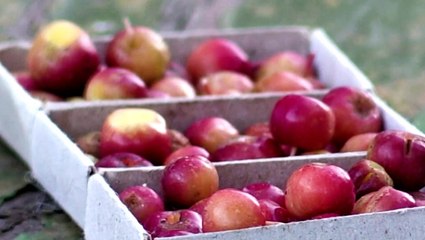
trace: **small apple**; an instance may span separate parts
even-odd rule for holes
[[[256,77],[257,81],[260,79],[270,76],[277,72],[288,71],[298,75],[302,77],[307,77],[311,76],[312,72],[311,70],[313,58],[308,58],[298,53],[291,51],[283,51],[276,54],[268,58],[260,64],[259,68],[256,73]]]
[[[226,71],[219,71],[205,76],[200,79],[198,85],[198,92],[202,95],[237,95],[252,92],[254,88],[254,83],[245,75],[236,72]]]
[[[162,36],[150,28],[141,26],[132,26],[127,22],[125,22],[125,28],[114,35],[112,40],[109,43],[106,50],[106,62],[109,66],[126,68],[134,72],[149,85],[163,77],[170,61],[170,53],[167,44],[162,37]]]
[[[121,168],[130,167],[151,166],[153,166],[153,164],[147,160],[143,158],[138,155],[131,153],[121,152],[119,153],[114,153],[110,155],[108,155],[98,160],[95,165],[96,167],[109,168],[114,168],[123,167]]]
[[[152,238],[163,237],[178,236],[191,234],[198,233],[202,233],[202,219],[199,213],[189,210],[176,210],[174,211],[165,211],[157,212],[151,215],[143,222],[143,226]]]
[[[250,194],[234,189],[223,189],[214,193],[208,200],[202,213],[203,224],[202,224],[204,232],[213,232],[240,229],[265,225],[265,218],[263,214],[258,200]]]
[[[209,74],[220,71],[232,71],[250,75],[252,68],[247,55],[244,50],[239,47],[235,42],[224,38],[216,38],[214,39],[210,39],[202,42],[191,51],[187,61],[186,67],[193,81],[194,85],[197,85],[199,79]]]
[[[416,191],[425,186],[425,136],[417,135],[405,131],[389,130],[385,131],[381,132],[375,137],[368,150],[366,158],[376,162],[382,166],[390,176],[394,182],[394,186],[398,189],[406,191]]]
[[[333,137],[333,141],[341,145],[345,143],[350,138],[355,135],[366,133],[377,132],[381,131],[383,123],[381,112],[379,108],[374,101],[370,93],[362,90],[350,87],[342,86],[343,87],[332,88],[321,100],[331,108],[335,116],[335,122],[336,122],[334,135]]]
[[[119,197],[122,202],[127,206],[130,211],[136,218],[141,224],[151,215],[164,210],[164,205],[162,200],[158,194],[155,191],[148,187],[143,185],[137,186],[131,186],[126,188],[119,193]]]
[[[173,152],[168,156],[164,162],[164,165],[168,165],[178,159],[182,157],[197,155],[199,155],[209,159],[210,155],[208,151],[202,147],[189,145],[178,149]]]
[[[319,100],[311,97],[297,94],[290,94],[281,98],[275,105],[272,111],[270,119],[270,130],[273,136],[279,143],[293,146],[306,151],[323,150],[333,137],[335,125],[335,117],[331,109],[325,104]]]
[[[118,109],[109,114],[103,124],[100,136],[100,158],[118,152],[127,152],[134,153],[150,161],[156,165],[161,165],[167,156],[172,152],[171,139],[167,132],[167,128],[165,120],[162,116],[153,110],[141,108],[121,108],[123,109]]]
[[[78,26],[71,22],[63,20],[57,20],[43,27],[37,34],[28,53],[27,59],[28,63],[28,69],[31,75],[35,79],[35,84],[45,91],[61,96],[68,96],[81,95],[87,80],[99,69],[100,59],[96,49],[88,34]]]
[[[200,146],[204,148],[210,153],[212,153],[221,146],[233,139],[239,136],[239,132],[230,122],[223,118],[219,117],[207,117],[198,120],[192,123],[185,131],[185,135],[193,145]]]
[[[194,87],[186,80],[179,77],[166,77],[161,79],[154,83],[151,87],[152,90],[156,90],[161,91],[168,94],[169,96],[174,97],[181,97],[192,98],[196,96],[196,93]]]
[[[166,199],[169,204],[176,207],[189,207],[204,198],[211,196],[218,189],[219,179],[217,171],[213,164],[209,160],[202,156],[198,155],[193,155],[184,157],[178,159],[168,165],[166,165],[161,179],[161,183],[165,199]]]
[[[144,81],[135,74],[127,69],[115,67],[105,68],[106,69],[101,70],[91,77],[86,86],[84,93],[84,98],[88,100],[123,99],[143,98],[147,97],[147,90]]]
[[[340,150],[340,152],[346,152],[363,151],[367,151],[370,145],[378,133],[361,133],[363,134],[358,134],[353,136],[346,141]]]
[[[276,92],[299,91],[308,91],[314,88],[311,82],[296,74],[288,71],[280,71],[272,74],[268,76],[261,78],[256,81],[255,86],[256,91],[261,92]]]
[[[302,166],[292,173],[287,181],[285,199],[285,206],[291,214],[301,219],[307,219],[322,214],[333,213],[343,215],[351,213],[355,200],[355,189],[348,173],[340,167],[323,163],[310,163]]]

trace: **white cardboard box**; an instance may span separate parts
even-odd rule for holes
[[[192,119],[197,113],[202,114],[205,107],[197,104],[210,104],[210,113],[214,113],[216,102],[228,102],[220,108],[234,109],[237,102],[251,101],[251,106],[259,106],[260,102],[267,99],[268,94],[254,94],[234,98],[230,101],[227,97],[199,97],[197,101],[193,102],[183,99],[177,99],[169,103],[158,100],[139,100],[109,101],[94,103],[48,103],[44,105],[38,101],[34,100],[19,86],[11,75],[4,67],[11,71],[25,70],[25,59],[29,44],[25,43],[0,45],[0,108],[0,135],[22,158],[29,166],[36,178],[51,195],[64,209],[80,227],[84,227],[84,220],[86,205],[88,176],[93,172],[93,165],[75,145],[71,140],[79,134],[100,128],[101,120],[114,108],[125,106],[152,106],[167,112],[166,118],[181,114],[181,104],[185,104],[185,112],[193,112]],[[292,50],[302,53],[312,52],[316,55],[315,65],[318,71],[319,77],[328,87],[346,85],[373,91],[373,85],[332,42],[321,29],[312,30],[300,27],[288,27],[286,28],[231,30],[218,32],[174,33],[164,33],[165,38],[169,45],[174,59],[181,62],[185,61],[189,50],[197,43],[207,38],[220,36],[229,38],[240,44],[253,59],[261,59],[274,53],[279,50]],[[386,118],[388,127],[408,130],[415,132],[420,132],[396,113],[382,105]],[[99,52],[103,54],[108,39],[101,39],[96,42]],[[188,119],[184,118],[173,118],[171,125],[180,124]],[[56,121],[57,126],[51,121],[49,117]],[[320,90],[311,94],[320,94]],[[247,125],[240,124],[239,129]],[[57,121],[59,115],[62,121]],[[266,115],[259,117],[265,119]]]

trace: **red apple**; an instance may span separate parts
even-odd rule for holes
[[[260,122],[252,124],[245,130],[244,135],[252,136],[256,136],[258,137],[263,136],[268,137],[272,137],[270,130],[269,123],[269,122]]]
[[[347,140],[355,135],[372,132],[379,132],[382,127],[383,121],[380,110],[374,101],[370,93],[359,89],[344,86],[331,89],[323,98],[322,101],[330,107],[334,113],[336,122],[335,128],[335,132],[333,137],[333,141],[341,145],[345,143]]]
[[[247,55],[244,50],[240,48],[237,44],[227,39],[221,38],[217,38],[215,39],[210,39],[202,42],[192,50],[188,58],[186,67],[195,85],[197,85],[199,79],[209,74],[220,71],[232,71],[250,75],[252,68]]]
[[[206,76],[202,77],[199,81],[198,85],[198,90],[201,95],[237,95],[252,92],[254,88],[254,83],[245,75],[239,73],[228,71],[220,71],[218,72],[212,73]]]
[[[43,102],[60,102],[65,100],[56,95],[49,92],[44,91],[40,90],[32,90],[28,92],[32,97],[39,100]]]
[[[179,149],[190,145],[189,139],[185,136],[182,132],[175,129],[167,129],[167,133],[169,136],[171,140],[172,146],[172,151],[178,150]]]
[[[308,91],[314,88],[311,82],[296,74],[288,71],[280,71],[272,74],[268,76],[261,78],[256,81],[255,87],[256,91],[261,92],[276,92],[299,91]]]
[[[270,57],[260,64],[259,68],[256,73],[256,79],[258,80],[272,75],[277,72],[288,71],[296,74],[303,77],[307,77],[311,76],[311,67],[312,69],[311,63],[313,59],[308,58],[298,53],[291,51],[283,51],[285,52],[280,52]]]
[[[213,164],[205,157],[198,155],[192,155],[184,157],[178,159],[166,166],[161,179],[161,183],[165,198],[172,206],[179,207],[189,207],[204,198],[211,196],[218,189],[219,179],[217,171]]]
[[[375,137],[376,137],[377,133],[363,133],[361,134],[355,135],[348,139],[344,144],[340,151],[341,152],[346,152],[363,151],[367,151],[371,143]]]
[[[207,202],[209,198],[210,197],[202,199],[201,200],[192,205],[189,209],[190,210],[197,212],[202,215],[202,213],[204,210]]]
[[[114,153],[121,152],[127,152],[134,153],[150,161],[156,165],[161,165],[165,159],[172,151],[170,137],[167,132],[167,128],[165,120],[160,114],[152,110],[141,108],[125,108],[121,109],[118,109],[109,114],[104,122],[101,130],[100,143],[100,158]]]
[[[387,211],[392,210],[403,208],[410,208],[416,206],[414,198],[412,196],[405,192],[397,190],[390,186],[385,186],[377,191],[369,193],[360,198],[356,203],[353,210],[353,214],[366,213]]]
[[[98,131],[92,131],[88,133],[81,136],[77,138],[76,143],[77,145],[84,153],[89,154],[95,157],[99,156],[100,136],[100,132]]]
[[[157,212],[149,217],[144,221],[143,226],[151,236],[152,238],[163,237],[177,236],[198,233],[202,232],[202,219],[199,213],[189,210],[176,210],[174,211],[167,211]]]
[[[189,81],[190,77],[187,71],[185,66],[183,64],[173,61],[171,61],[165,73],[164,77],[176,77],[184,79]]]
[[[415,199],[415,201],[416,206],[425,206],[425,192],[415,191],[417,192],[412,192],[408,193]]]
[[[257,201],[259,201],[260,207],[264,216],[266,221],[277,222],[286,222],[285,219],[286,215],[286,210],[278,204],[276,202],[269,200],[265,199],[261,199]]]
[[[27,58],[29,72],[34,79],[37,86],[46,91],[61,96],[66,96],[81,95],[85,85],[89,78],[97,71],[100,61],[98,54],[95,47],[88,34],[72,22],[61,20],[50,23],[39,31],[34,39]]]
[[[325,147],[330,141],[333,135],[335,126],[335,118],[331,109],[325,104],[317,99],[303,95],[289,94],[280,99],[275,105],[272,111],[270,119],[270,130],[273,136],[278,142],[296,147],[307,151],[320,150],[325,148]]]
[[[210,153],[214,152],[218,148],[231,140],[239,136],[239,132],[230,122],[223,118],[219,117],[207,117],[198,120],[192,123],[187,129],[185,133],[191,144],[203,147]]]
[[[152,166],[153,166],[153,164],[147,160],[143,158],[138,155],[131,153],[122,152],[120,153],[114,153],[110,155],[108,155],[98,160],[95,165],[97,167],[109,168],[128,167]]]
[[[282,206],[285,204],[285,195],[282,189],[278,187],[267,182],[255,182],[257,183],[253,183],[249,184],[242,189],[242,191],[246,192],[252,195],[259,200],[264,199],[266,199],[274,202]]]
[[[98,72],[93,76],[90,79],[86,86],[84,94],[84,98],[88,100],[122,99],[143,98],[147,97],[147,90],[144,81],[135,74],[127,69],[115,67],[106,68]]]
[[[393,186],[393,181],[382,166],[375,162],[367,159],[362,159],[356,163],[350,168],[348,172],[355,186],[357,199],[358,198],[370,192],[378,191],[381,187],[388,186]]]
[[[263,214],[258,200],[250,194],[234,189],[223,189],[214,193],[208,200],[202,213],[203,225],[203,232],[213,232],[240,229],[265,225],[265,218]]]
[[[394,182],[394,186],[398,189],[408,191],[416,191],[425,186],[425,137],[420,135],[416,135],[405,131],[387,130],[378,134],[374,139],[367,153],[367,159],[374,161],[383,166]]]
[[[163,77],[170,61],[170,53],[167,45],[161,35],[149,28],[141,26],[131,26],[126,22],[125,28],[114,35],[112,40],[108,44],[106,52],[106,63],[110,66],[126,68],[134,72],[149,85]]]
[[[17,81],[25,90],[30,91],[39,90],[39,88],[36,84],[36,82],[29,72],[23,71],[19,72],[14,72],[13,75]]]
[[[333,213],[343,215],[351,213],[355,200],[355,190],[354,185],[346,171],[339,167],[332,165],[321,163],[310,163],[302,166],[291,174],[287,182],[286,188],[285,201],[286,207],[291,214],[301,219],[307,219],[322,214]]]
[[[151,87],[152,90],[156,90],[161,91],[168,94],[169,96],[174,97],[183,97],[192,98],[196,96],[196,93],[194,87],[186,80],[179,77],[166,77],[161,79],[154,83]]]
[[[164,205],[162,200],[156,192],[150,188],[146,186],[132,186],[126,188],[119,193],[119,197],[122,202],[127,206],[130,211],[136,218],[141,224],[151,215],[164,210]]]
[[[173,152],[168,156],[164,162],[164,165],[168,165],[178,159],[182,157],[197,155],[199,155],[209,159],[210,155],[208,151],[202,147],[189,145],[178,149]]]

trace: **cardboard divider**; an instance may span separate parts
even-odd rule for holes
[[[81,150],[54,124],[51,121],[43,112],[37,112],[36,119],[32,133],[30,157],[31,155],[31,169],[33,175],[37,180],[53,198],[71,217],[81,228],[83,228],[85,215],[87,192],[87,187],[88,177],[93,173],[93,164],[89,158],[81,152]]]

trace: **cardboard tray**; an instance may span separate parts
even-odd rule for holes
[[[203,239],[207,240],[236,239],[256,240],[261,239],[267,240],[272,239],[399,239],[409,236],[409,239],[421,239],[425,228],[422,222],[425,211],[425,207],[410,208],[378,213],[364,214],[344,216],[318,220],[312,220],[244,229],[239,230],[197,234],[170,238],[156,238],[160,239]],[[91,177],[89,181],[89,186],[86,216],[85,235],[88,240],[95,239],[150,239],[149,235],[120,201],[117,194],[126,187],[134,185],[146,184],[162,195],[160,180],[164,167],[153,167],[151,168],[119,169],[104,171]],[[312,162],[324,162],[339,166],[347,170],[357,161],[366,155],[361,152],[345,154],[334,154],[326,156],[314,156],[293,157],[289,159],[270,159],[258,161],[250,160],[233,163],[216,163],[216,167],[219,174],[221,189],[229,187],[240,188],[250,183],[261,181],[267,181],[275,185],[284,187],[290,174],[301,165]]]

